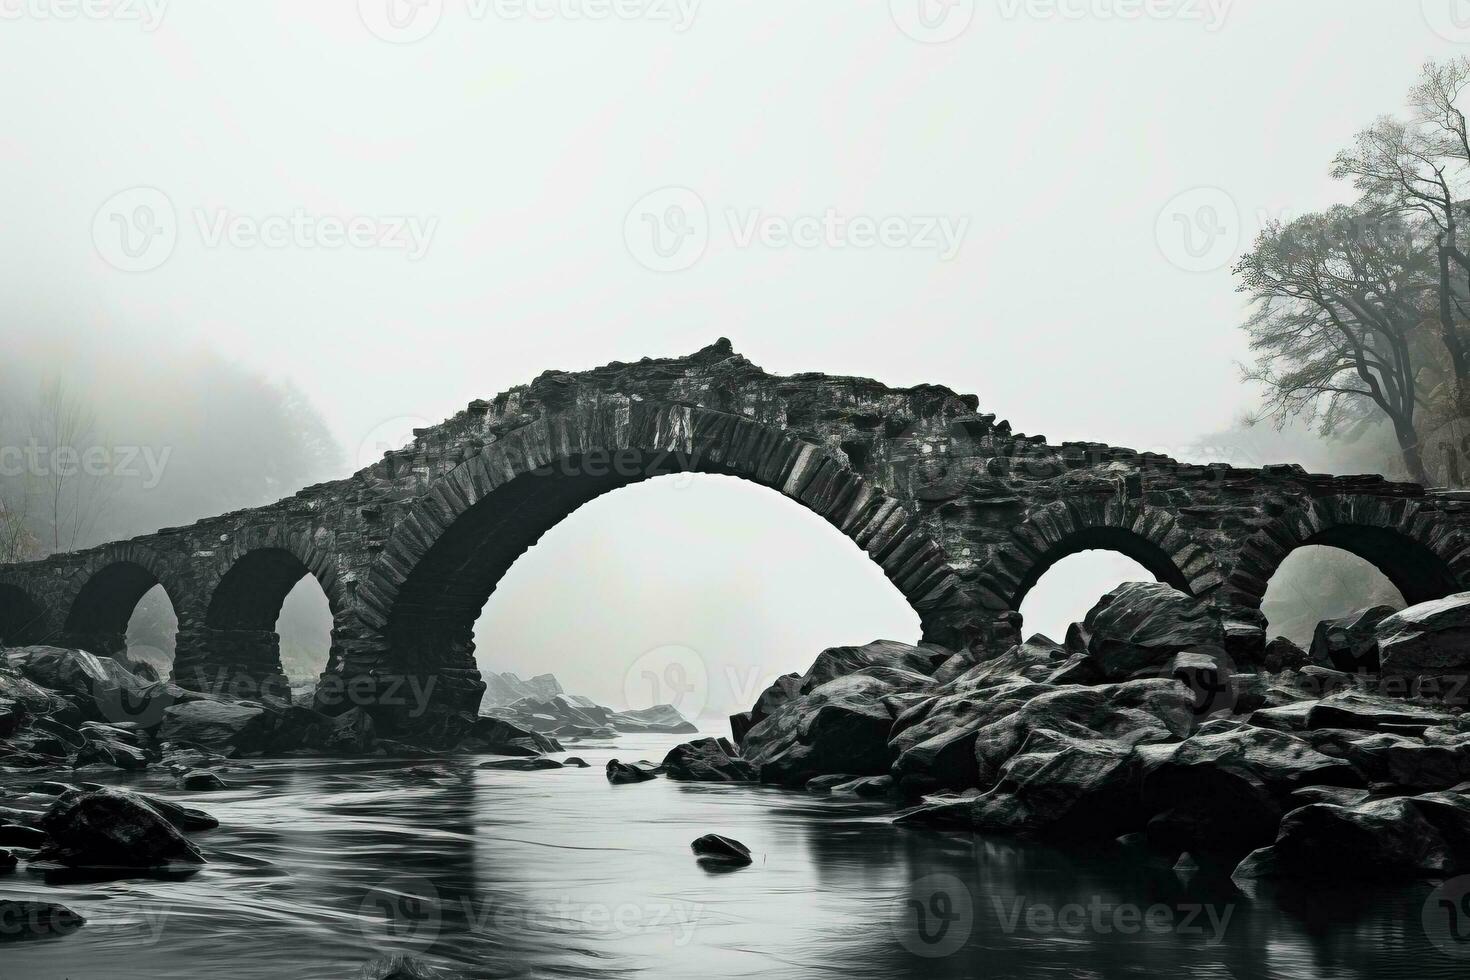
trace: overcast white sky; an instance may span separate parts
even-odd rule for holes
[[[0,0],[0,173],[8,190],[0,250],[6,331],[80,331],[80,344],[116,343],[117,369],[147,372],[146,344],[206,345],[305,388],[353,458],[388,430],[435,420],[542,371],[692,351],[721,335],[767,370],[863,374],[901,385],[935,381],[969,393],[1026,432],[1181,452],[1200,435],[1226,426],[1251,403],[1232,363],[1245,355],[1229,262],[1263,219],[1320,207],[1350,196],[1326,175],[1331,155],[1378,113],[1396,110],[1423,60],[1470,51],[1451,0],[1152,0],[1148,16],[1131,0],[844,0],[837,2],[486,0],[98,0],[94,18],[67,0]],[[843,224],[799,245],[785,241],[831,213]],[[358,245],[341,245],[339,225],[357,217]]]

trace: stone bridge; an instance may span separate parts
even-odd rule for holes
[[[432,678],[436,710],[450,716],[475,709],[484,688],[473,657],[472,624],[507,569],[551,527],[600,494],[652,477],[682,471],[727,474],[771,488],[825,518],[883,570],[920,616],[925,639],[951,646],[1000,646],[1018,637],[1021,600],[1050,566],[1086,549],[1113,549],[1222,610],[1242,657],[1264,641],[1260,604],[1270,576],[1292,549],[1313,543],[1340,547],[1373,562],[1414,603],[1470,588],[1470,497],[1367,477],[1311,476],[1295,465],[1250,469],[1181,463],[1165,456],[1090,443],[1050,444],[979,411],[977,398],[930,385],[895,390],[872,380],[811,374],[768,375],[721,341],[688,357],[613,364],[581,373],[550,372],[417,433],[413,444],[343,480],[314,486],[280,502],[113,544],[0,569],[0,644],[47,642],[109,653],[121,651],[134,605],[155,584],[165,587],[179,619],[175,681],[208,690],[225,678],[261,684],[281,682],[276,620],[288,591],[305,575],[315,575],[330,603],[335,625],[323,689],[349,682],[373,693]]]

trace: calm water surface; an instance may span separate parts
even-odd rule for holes
[[[1429,886],[1354,892],[1310,890],[1241,894],[1220,871],[1183,876],[1150,855],[1111,847],[1078,852],[893,828],[886,804],[765,789],[655,782],[609,786],[600,768],[608,758],[657,760],[684,736],[629,736],[607,743],[568,746],[594,767],[525,773],[477,770],[473,759],[452,762],[275,760],[230,774],[232,789],[214,794],[179,794],[163,776],[115,776],[111,781],[202,805],[221,819],[221,829],[194,835],[210,863],[188,878],[48,883],[26,872],[0,878],[0,897],[63,901],[90,921],[69,937],[0,944],[0,980],[167,978],[351,978],[376,957],[403,951],[474,977],[783,977],[920,978],[937,977],[1460,978],[1470,969],[1427,940],[1420,920]],[[751,846],[756,864],[724,873],[700,867],[688,842],[709,831],[733,836]],[[426,764],[446,773],[434,782],[405,772]]]

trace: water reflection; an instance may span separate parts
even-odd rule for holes
[[[115,776],[111,780],[202,805],[221,819],[221,829],[194,836],[211,862],[191,878],[45,883],[24,874],[0,878],[0,895],[66,902],[89,919],[81,931],[50,941],[7,945],[0,974],[7,978],[317,978],[353,976],[363,964],[393,952],[410,952],[473,977],[1096,977],[1163,976],[1308,978],[1459,977],[1462,967],[1426,940],[1419,921],[1428,886],[1351,891],[1292,887],[1239,892],[1222,867],[1180,872],[1145,851],[1120,847],[1066,851],[1034,844],[894,828],[884,803],[754,788],[653,782],[612,787],[600,772],[607,758],[660,758],[675,737],[642,736],[568,747],[594,767],[541,772],[481,771],[471,762],[279,760],[231,774],[231,789],[209,795],[176,794],[161,775]],[[736,837],[752,849],[754,864],[715,875],[695,861],[688,843],[706,832]]]

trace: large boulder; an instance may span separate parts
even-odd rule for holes
[[[889,747],[894,759],[892,773],[902,793],[913,796],[945,789],[960,790],[978,786],[980,778],[976,755],[976,740],[981,729],[1020,710],[1033,698],[1054,688],[1012,676],[1011,682],[973,692],[961,691],[931,696],[899,713],[891,729]],[[951,692],[958,686],[957,682],[946,687]]]
[[[1392,607],[1380,605],[1356,611],[1346,616],[1320,622],[1315,629],[1310,651],[1310,662],[1350,673],[1378,672],[1380,656],[1376,632],[1380,623],[1396,612]]]
[[[668,752],[662,764],[668,779],[680,781],[721,782],[750,782],[756,779],[756,769],[740,756],[740,752],[729,740],[722,738],[705,738],[677,746]]]
[[[1274,843],[1250,854],[1235,870],[1236,879],[1284,877],[1348,880],[1447,877],[1470,873],[1470,799],[1460,793],[1445,792],[1372,800],[1351,806],[1312,803],[1286,814]]]
[[[887,743],[895,712],[884,699],[898,690],[891,669],[840,676],[787,703],[747,732],[740,749],[763,781],[798,786],[814,776],[842,773],[857,776],[886,774],[893,759]]]
[[[994,658],[975,664],[945,684],[945,690],[968,693],[978,692],[1022,679],[1038,683],[1055,683],[1052,676],[1068,663],[1071,655],[1066,649],[1043,636],[1038,635]]]
[[[47,845],[37,854],[37,861],[54,861],[73,867],[105,868],[120,867],[152,868],[178,864],[204,864],[204,859],[198,850],[171,822],[140,798],[106,788],[62,797],[38,822],[49,838]]]
[[[258,753],[264,749],[276,720],[267,708],[256,702],[230,702],[208,699],[200,699],[168,706],[163,713],[163,723],[159,736],[162,741],[178,743],[192,743],[232,757]]]
[[[503,755],[529,756],[563,751],[561,744],[554,738],[538,733],[506,719],[490,716],[480,716],[475,722],[473,729],[462,745],[467,750]]]
[[[4,658],[22,676],[46,689],[70,696],[88,718],[106,721],[138,721],[150,726],[157,724],[163,710],[170,701],[167,685],[138,678],[122,664],[110,657],[100,657],[82,650],[45,646],[32,646],[8,650]]]
[[[1216,614],[1204,603],[1165,584],[1155,583],[1125,583],[1104,596],[1088,613],[1073,639],[1073,643],[1082,643],[1102,678],[1108,680],[1125,680],[1147,673],[1156,673],[1176,654],[1192,648],[1224,649],[1224,631]]]
[[[1088,739],[1048,730],[1031,731],[1020,751],[1007,760],[994,787],[979,797],[927,805],[900,818],[897,823],[910,826],[1088,839],[1109,838],[1136,827],[1142,819],[1138,788],[1140,764],[1134,749],[1124,743],[1103,739]]]
[[[1453,724],[1454,716],[1447,713],[1360,691],[1345,691],[1324,698],[1310,705],[1306,718],[1306,727],[1310,729],[1349,729],[1396,734],[1421,735],[1430,728]]]
[[[1033,697],[1017,711],[982,728],[977,734],[975,746],[979,788],[993,786],[1007,761],[1021,750],[1033,731],[1046,730],[1082,740],[1108,740],[1127,746],[1172,742],[1185,738],[1193,728],[1193,695],[1180,683],[1159,677],[1097,687],[1069,686],[1056,688]]]
[[[878,640],[862,646],[831,647],[821,652],[801,680],[798,691],[804,695],[833,680],[873,668],[891,668],[928,677],[934,673],[937,658],[947,659],[949,652],[931,645],[916,646],[887,640]]]
[[[1287,801],[1294,791],[1310,785],[1356,786],[1363,780],[1350,764],[1317,751],[1303,738],[1262,728],[1242,727],[1216,734],[1197,735],[1177,745],[1151,750],[1142,783],[1143,802],[1153,817],[1149,826],[1150,840],[1160,847],[1179,851],[1229,853],[1237,857],[1272,840],[1282,815],[1296,804]]]
[[[1470,704],[1470,593],[1462,593],[1413,606],[1377,622],[1376,642],[1384,683],[1397,682],[1407,693],[1438,698],[1457,705]]]

